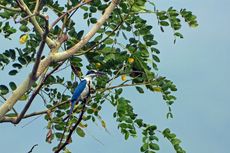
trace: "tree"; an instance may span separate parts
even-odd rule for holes
[[[150,153],[156,152],[159,148],[157,143],[159,134],[161,134],[171,142],[176,152],[181,153],[185,152],[180,145],[180,140],[168,129],[157,129],[157,126],[146,122],[135,113],[129,100],[121,92],[128,87],[135,87],[139,93],[144,93],[144,88],[156,93],[160,93],[168,108],[167,118],[172,118],[171,106],[177,98],[171,94],[177,90],[175,85],[165,77],[157,75],[157,64],[161,60],[157,57],[160,52],[156,47],[157,42],[154,38],[152,26],[140,15],[143,13],[156,16],[161,31],[164,32],[164,28],[170,27],[174,33],[175,40],[184,36],[179,32],[181,25],[181,18],[191,27],[195,27],[198,25],[196,19],[192,12],[185,9],[177,10],[171,7],[166,10],[159,10],[156,6],[154,2],[143,0],[85,0],[81,1],[77,0],[69,0],[65,2],[37,0],[32,1],[26,0],[2,0],[0,3],[0,30],[6,39],[18,39],[13,36],[17,33],[22,34],[19,40],[22,45],[13,47],[0,54],[0,66],[3,74],[7,70],[9,75],[14,76],[16,81],[18,71],[22,69],[28,69],[28,74],[24,81],[19,84],[13,81],[0,85],[0,96],[4,102],[0,107],[0,123],[7,122],[17,124],[23,119],[40,115],[45,115],[48,130],[46,142],[51,143],[53,139],[57,139],[60,143],[54,148],[54,152],[67,151],[67,146],[71,141],[71,136],[75,130],[80,137],[85,136],[84,128],[88,122],[100,120],[102,126],[106,129],[106,124],[100,116],[100,111],[105,101],[110,102],[117,110],[112,114],[118,124],[118,128],[126,140],[130,137],[136,137],[138,129],[142,131],[143,143],[140,148],[141,152]],[[77,85],[77,78],[81,78],[83,74],[81,70],[86,68],[99,70],[105,72],[107,76],[95,78],[96,91],[86,103],[81,103],[75,107],[74,114],[68,123],[63,122],[63,118],[67,115],[70,107],[69,100],[74,89]],[[28,114],[27,112],[33,102],[40,97],[45,103],[47,109]],[[19,114],[15,107],[19,101],[27,101],[24,107]],[[84,28],[80,28],[77,21],[83,21]],[[66,75],[70,72],[71,78]],[[115,80],[117,85],[113,85]],[[121,76],[122,81],[118,80]]]

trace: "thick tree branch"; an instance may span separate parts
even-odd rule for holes
[[[92,28],[83,38],[81,41],[80,41],[75,45],[71,48],[63,52],[58,53],[53,56],[53,60],[56,61],[61,61],[68,58],[73,55],[83,47],[95,34],[106,21],[109,17],[112,12],[118,4],[119,0],[112,0],[112,1],[108,7],[106,9],[103,15],[102,16]]]
[[[21,9],[25,12],[26,12],[28,16],[31,16],[30,20],[37,32],[41,35],[43,35],[44,31],[43,33],[43,30],[40,26],[35,17],[28,7],[24,2],[23,0],[16,0],[16,1]],[[49,47],[49,48],[53,48],[56,47],[56,42],[52,40],[48,37],[46,38],[46,42]]]
[[[42,87],[47,79],[48,79],[50,75],[54,73],[64,62],[62,62],[62,63],[55,67],[52,71],[48,73],[44,79],[35,90],[32,95],[28,101],[26,105],[22,111],[21,113],[16,120],[15,122],[14,120],[14,124],[18,124],[24,116],[27,111],[29,108],[34,99],[39,92]]]
[[[61,63],[57,66],[50,72],[49,72],[39,85],[38,87],[37,85],[37,87],[32,94],[27,103],[22,111],[19,116],[10,118],[11,117],[6,117],[0,118],[0,123],[1,121],[3,122],[5,121],[10,122],[16,124],[17,124],[22,120],[20,119],[24,118],[25,113],[26,113],[34,99],[39,92],[41,88],[44,84],[47,79],[48,79],[50,75],[56,71],[64,62]],[[7,103],[4,103],[1,107],[5,105]]]
[[[37,14],[38,12],[38,11],[40,4],[41,0],[36,0],[36,4],[35,9],[34,8],[33,14]]]
[[[18,114],[15,108],[13,107],[12,109],[15,114],[15,115],[19,115]],[[0,94],[0,97],[4,100],[6,101],[7,100],[4,96]],[[2,103],[3,103],[3,102],[2,101]]]
[[[45,69],[47,69],[52,62],[58,62],[63,61],[67,59],[73,55],[81,49],[95,34],[106,21],[109,17],[112,12],[118,4],[119,0],[113,0],[105,11],[104,13],[98,21],[83,39],[74,46],[68,50],[64,52],[59,53],[55,53],[51,54],[40,62],[36,75],[36,79],[37,78],[43,73]],[[31,77],[31,75],[29,75],[24,81],[21,85],[19,85],[17,89],[14,92],[0,108],[0,119],[9,111],[11,110],[21,96],[25,94],[31,87],[36,80],[32,80]],[[35,23],[36,20],[32,22]]]

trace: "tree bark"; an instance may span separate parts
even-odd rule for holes
[[[43,72],[44,72],[46,68],[48,68],[51,63],[54,62],[59,62],[67,59],[79,51],[95,34],[101,27],[106,21],[108,19],[112,12],[118,4],[119,2],[119,0],[112,0],[110,4],[106,9],[104,13],[97,22],[88,33],[84,36],[82,40],[76,44],[71,48],[68,50],[61,52],[51,52],[49,56],[42,60],[39,65],[35,78],[38,79]],[[30,73],[20,86],[19,86],[5,102],[0,108],[0,120],[2,119],[7,112],[9,112],[21,97],[22,96],[28,91],[35,82],[37,80],[32,79],[31,74],[32,73]],[[60,48],[56,48],[57,51]]]

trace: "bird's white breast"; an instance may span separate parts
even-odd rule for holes
[[[87,82],[86,86],[82,93],[81,93],[80,97],[83,101],[86,97],[87,99],[87,95],[88,96],[90,91],[89,87],[89,85],[91,89],[92,85],[92,78],[90,77],[86,77],[84,78]]]

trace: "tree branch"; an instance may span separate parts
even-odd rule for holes
[[[122,84],[110,87],[103,89],[106,90],[111,90],[117,88],[125,87],[132,86],[146,85],[150,85],[154,83],[152,82],[142,82],[144,83],[140,83],[128,84]]]
[[[15,12],[20,12],[22,10],[19,8],[7,7],[3,5],[0,4],[0,9],[3,9]]]
[[[112,1],[105,11],[104,13],[98,21],[86,35],[83,39],[74,46],[68,50],[64,52],[56,53],[51,54],[40,62],[36,75],[36,77],[37,79],[52,62],[58,62],[63,61],[67,59],[73,55],[78,51],[94,36],[97,31],[106,21],[109,17],[112,12],[118,4],[119,0],[112,0]],[[14,92],[6,101],[0,108],[0,120],[2,119],[7,112],[11,110],[21,96],[25,94],[31,87],[36,80],[31,80],[30,74],[24,81],[21,85],[19,85],[17,89]]]
[[[58,153],[69,144],[69,142],[71,139],[71,137],[73,133],[77,127],[80,123],[82,121],[86,106],[86,103],[88,102],[84,102],[83,105],[83,107],[80,115],[77,121],[74,126],[70,128],[70,131],[64,143],[62,145],[61,141],[60,143],[57,150],[55,150],[55,153]]]
[[[18,115],[18,114],[15,108],[13,107],[12,109],[15,114]],[[6,101],[7,100],[4,96],[0,94],[0,97],[4,100]],[[2,100],[1,102],[3,103]]]
[[[50,29],[51,29],[62,19],[67,15],[71,13],[73,11],[86,4],[92,1],[93,0],[89,0],[85,2],[81,2],[74,7],[64,13],[59,17],[51,24]]]
[[[23,0],[16,0],[17,3],[21,9],[22,10],[29,16],[31,16],[30,20],[37,32],[41,35],[43,35],[44,31],[43,33],[43,30],[38,23],[35,17],[28,7],[24,2]],[[55,48],[56,46],[56,42],[51,39],[48,37],[46,39],[46,43],[48,44],[49,48]]]
[[[69,100],[67,100],[62,102],[61,102],[55,105],[48,109],[42,111],[36,112],[35,112],[28,114],[24,115],[22,119],[24,119],[40,115],[47,114],[49,112],[53,112],[56,108],[65,104],[69,102]],[[12,120],[16,120],[18,118],[16,117],[10,117],[7,116],[3,117],[0,121],[0,123],[9,122],[13,123],[12,122]]]
[[[18,23],[22,23],[20,22],[27,20],[32,17],[38,15],[36,14],[31,14],[33,15],[29,15],[25,17],[20,19],[20,20],[17,21],[15,20],[16,25]]]
[[[95,34],[106,21],[109,17],[112,12],[118,4],[119,0],[112,0],[112,1],[108,7],[106,9],[103,15],[102,16],[92,28],[83,38],[81,41],[80,41],[75,45],[71,48],[63,52],[58,53],[53,56],[54,61],[61,61],[68,58],[73,55],[83,47]]]
[[[20,115],[15,118],[16,117],[6,117],[0,118],[0,122],[4,122],[5,121],[10,122],[14,124],[18,124],[22,119],[29,108],[34,99],[39,92],[41,88],[44,84],[47,79],[48,79],[50,75],[56,71],[64,62],[61,63],[57,66],[50,72],[48,73],[41,83],[37,87],[32,94],[27,103],[20,114]],[[26,118],[32,116],[27,115],[28,116],[24,118]],[[37,114],[39,113],[34,113]],[[34,115],[32,114],[33,117]]]
[[[44,49],[45,45],[45,42],[49,32],[49,27],[48,29],[49,24],[48,19],[45,17],[40,15],[45,21],[46,25],[45,26],[45,30],[43,34],[42,35],[42,39],[37,53],[35,63],[32,70],[32,76],[31,76],[33,80],[36,80],[36,77],[35,79],[37,71],[37,70],[39,66],[41,59],[42,53]]]
[[[38,12],[38,11],[40,4],[41,0],[36,0],[36,4],[35,9],[34,8],[33,14],[37,14]]]
[[[31,113],[23,116],[23,119],[39,115],[46,114],[50,111],[51,112],[57,108],[58,107],[67,103],[68,101],[69,103],[69,100],[65,100],[67,101],[64,101],[55,105],[48,109],[42,111],[36,112]],[[130,87],[134,86],[147,85],[151,85],[154,83],[152,82],[143,82],[143,83],[127,84],[122,84],[118,85],[105,88],[97,90],[103,92],[110,90],[116,89],[117,88]],[[6,116],[0,120],[0,123],[5,122],[12,122],[12,120],[16,120],[16,117],[8,117]]]
[[[35,146],[34,144],[28,153],[32,153],[33,149],[37,146],[39,145],[37,144],[35,144]]]

